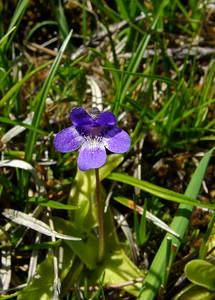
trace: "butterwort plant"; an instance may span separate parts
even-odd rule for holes
[[[98,262],[102,262],[104,254],[104,240],[103,205],[101,201],[99,186],[99,168],[105,164],[107,155],[106,149],[113,153],[124,153],[128,151],[131,143],[130,138],[127,132],[116,126],[116,119],[113,113],[109,112],[100,112],[94,108],[91,114],[87,113],[82,107],[76,107],[71,110],[70,115],[70,120],[72,125],[64,129],[57,133],[54,139],[54,145],[56,150],[63,153],[79,150],[78,159],[77,161],[78,167],[82,172],[91,169],[95,169],[96,187],[96,198],[98,215],[99,233],[99,241]]]

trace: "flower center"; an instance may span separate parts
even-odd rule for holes
[[[90,146],[96,146],[98,143],[102,143],[103,138],[100,136],[91,136],[87,135],[89,136],[84,136],[84,139],[92,145]]]

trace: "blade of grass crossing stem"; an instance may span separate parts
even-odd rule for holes
[[[136,72],[142,59],[145,50],[149,42],[151,37],[151,33],[146,33],[139,45],[136,51],[132,57],[128,66],[127,71],[130,72]],[[125,75],[123,81],[122,88],[119,94],[119,96],[114,103],[114,107],[113,110],[116,115],[118,115],[119,110],[120,106],[123,102],[133,77],[129,75]],[[155,30],[161,16],[162,16],[164,8],[168,5],[169,1],[170,0],[163,0],[160,5],[154,20],[151,26],[151,31]]]
[[[173,220],[170,227],[177,232],[180,237],[181,238],[177,238],[170,234],[166,234],[158,251],[152,263],[149,271],[144,281],[144,284],[138,300],[151,300],[155,299],[157,293],[162,283],[166,283],[168,279],[169,270],[174,259],[180,246],[181,242],[188,227],[191,214],[193,209],[192,205],[181,204],[176,215]],[[191,180],[184,194],[189,197],[196,198],[199,192],[204,175],[208,165],[209,161],[214,150],[214,148],[205,154],[205,156],[201,160],[191,179]],[[171,241],[171,252],[167,258],[166,254],[169,249],[170,239]]]
[[[208,203],[204,203],[194,198],[189,197],[187,194],[181,194],[162,187],[156,185],[145,181],[134,178],[131,176],[126,175],[118,173],[111,173],[108,177],[108,179],[121,182],[141,189],[142,190],[156,196],[169,201],[177,202],[180,204],[184,204],[193,205],[205,208],[215,209],[215,204]]]

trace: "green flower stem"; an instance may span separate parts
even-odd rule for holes
[[[103,204],[101,200],[100,189],[99,184],[100,186],[99,173],[99,169],[95,169],[96,183],[96,198],[97,206],[98,224],[99,243],[98,256],[98,263],[101,263],[103,259],[104,255],[104,209]]]

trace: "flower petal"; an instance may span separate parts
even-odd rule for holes
[[[80,127],[88,125],[92,125],[94,124],[94,120],[93,119],[84,109],[80,107],[77,107],[73,109],[72,110],[70,113],[70,119],[74,126],[76,127]]]
[[[96,122],[100,125],[111,126],[115,126],[116,124],[116,119],[113,113],[109,112],[103,112],[101,113],[100,113],[96,119]]]
[[[92,139],[93,140],[86,141],[82,146],[79,153],[78,160],[78,166],[80,170],[85,171],[89,169],[93,169],[101,167],[105,162],[106,160],[106,151],[104,146],[103,143],[97,141]]]
[[[127,132],[121,129],[115,127],[107,133],[106,137],[103,138],[103,142],[106,148],[110,151],[114,153],[123,153],[128,151],[130,147],[131,143],[130,138]]]
[[[84,139],[78,132],[73,125],[69,127],[64,129],[57,133],[54,139],[54,145],[57,151],[64,153],[76,150],[80,147],[84,140]]]

